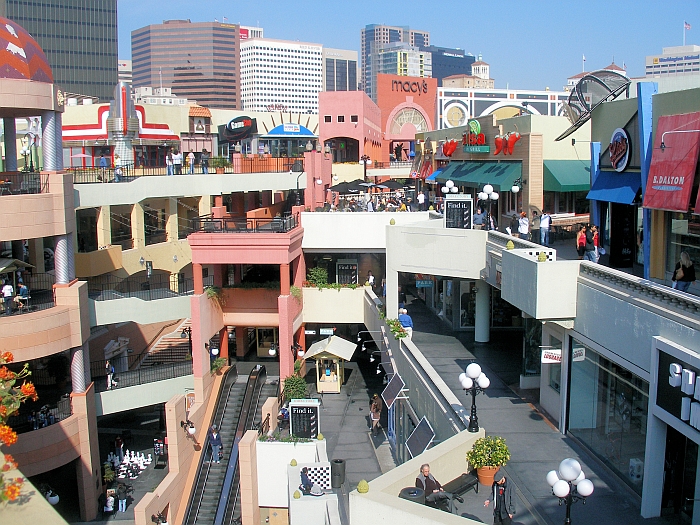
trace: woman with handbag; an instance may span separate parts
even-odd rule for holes
[[[694,265],[687,252],[683,251],[680,255],[680,260],[676,264],[672,279],[673,282],[672,287],[683,292],[687,292],[690,286],[696,279]]]
[[[578,259],[581,260],[583,259],[585,253],[586,237],[586,226],[582,224],[576,238],[576,244],[578,256]]]

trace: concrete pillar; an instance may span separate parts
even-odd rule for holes
[[[133,248],[138,249],[145,248],[145,228],[144,211],[142,206],[140,203],[136,203],[132,206],[131,219],[131,231],[133,242]]]
[[[266,191],[262,191],[262,196],[261,194],[262,202],[262,207],[269,207],[272,203],[272,192],[269,190],[264,190]]]
[[[644,471],[641,506],[641,516],[644,518],[659,517],[661,512],[665,459],[665,449],[667,426],[662,420],[650,413],[648,417],[644,463]],[[693,518],[693,524],[697,523]]]
[[[236,344],[236,357],[243,357],[246,355],[248,348],[248,331],[247,327],[235,326]]]
[[[97,222],[96,226],[97,230],[97,241],[98,247],[107,246],[111,244],[111,205],[104,205],[97,209]]]
[[[29,251],[29,263],[35,266],[34,273],[45,273],[44,254],[43,252],[44,248],[43,238],[38,238],[34,239],[28,239]]]
[[[290,295],[290,269],[289,264],[280,264],[280,278],[281,288],[280,295]]]
[[[245,192],[236,192],[231,194],[231,203],[232,201],[231,210],[231,215],[234,217],[240,217],[245,216]]]
[[[53,111],[46,111],[42,113],[42,125],[43,163],[45,171],[58,171],[59,160],[58,162],[59,151],[62,158],[62,145],[60,150],[57,149],[58,144],[55,138],[56,132],[56,113]]]
[[[304,280],[306,280],[306,269],[305,260],[303,254],[300,254],[294,261],[293,265],[294,273],[294,285],[301,288]]]
[[[241,269],[241,264],[237,264],[233,266],[234,268],[234,284],[240,284],[242,280]]]
[[[80,450],[80,456],[75,463],[77,482],[78,501],[81,521],[91,521],[98,515],[97,501],[101,488],[99,444],[96,438],[98,434],[96,418],[96,406],[94,392],[94,385],[89,385],[84,393],[71,393],[71,400],[72,409],[79,422],[79,439],[75,446]]]
[[[223,206],[223,199],[222,195],[215,195],[214,198],[214,207],[219,207]]]
[[[211,197],[207,195],[200,197],[198,205],[199,209],[199,215],[202,216],[210,215],[212,206],[211,201]]]
[[[67,284],[75,278],[75,272],[73,246],[73,238],[72,233],[64,235],[56,236],[55,263],[55,270],[56,284]]]
[[[178,203],[177,198],[171,197],[166,199],[166,230],[167,240],[170,242],[175,242],[178,240],[179,228]]]
[[[198,263],[192,263],[193,278],[194,294],[199,295],[203,294],[203,272],[202,265]]]
[[[16,128],[14,117],[3,117],[4,137],[5,159],[5,170],[9,172],[18,171],[17,159]]]
[[[253,210],[258,208],[258,193],[254,191],[246,193],[246,211],[248,211]]]
[[[72,387],[72,393],[82,393],[86,390],[84,362],[83,346],[71,348],[70,353],[71,362],[70,366]]]
[[[387,268],[386,281],[386,317],[395,319],[398,315],[398,272]]]
[[[213,266],[213,276],[214,286],[221,287],[224,285],[224,273],[227,266],[222,264],[218,264]]]
[[[225,325],[219,332],[220,340],[220,352],[219,357],[228,359],[229,355],[228,340],[228,330]]]
[[[57,155],[56,170],[61,172],[64,168],[63,155],[62,130],[62,113],[58,112],[55,112],[55,135],[54,133]]]
[[[476,280],[476,287],[475,314],[475,341],[481,343],[489,342],[490,338],[490,298],[491,288],[489,284],[484,281]]]

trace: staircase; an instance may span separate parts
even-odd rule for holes
[[[190,327],[191,319],[186,319],[173,331],[163,335],[149,351],[141,361],[140,366],[150,366],[156,364],[160,364],[180,362],[187,360],[189,355],[189,341],[187,337],[183,338],[181,336],[183,328]]]

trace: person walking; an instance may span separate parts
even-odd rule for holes
[[[174,159],[172,151],[168,151],[166,154],[166,172],[167,176],[172,176],[174,173]]]
[[[378,435],[378,428],[382,410],[383,406],[382,400],[380,396],[375,393],[372,398],[370,406],[370,414],[372,436]]]
[[[586,237],[586,225],[581,225],[578,233],[576,239],[576,246],[579,260],[583,259],[585,253]]]
[[[518,232],[519,238],[524,240],[528,240],[529,234],[529,221],[526,212],[522,211],[519,218],[518,223]]]
[[[124,451],[123,446],[124,444],[121,436],[119,434],[115,440],[115,453],[118,457],[119,458],[119,462],[122,463],[124,459]]]
[[[2,293],[4,301],[5,307],[5,311],[6,315],[11,315],[12,311],[12,304],[13,300],[14,290],[13,286],[8,282],[10,281],[6,281],[2,289]]]
[[[537,243],[540,239],[540,216],[536,210],[532,210],[532,217],[530,221],[530,235],[531,241]]]
[[[689,255],[685,250],[680,255],[680,260],[676,263],[672,279],[673,283],[673,288],[683,292],[687,292],[690,286],[696,279],[694,265]]]
[[[595,235],[594,226],[588,225],[585,231],[585,240],[584,259],[597,264],[596,250],[595,241]]]
[[[551,216],[545,209],[540,216],[540,244],[546,247],[549,247],[550,243]]]
[[[208,174],[209,162],[210,155],[209,154],[207,150],[208,149],[203,149],[201,153],[200,160],[203,175],[204,174]]]
[[[479,230],[483,229],[486,221],[486,216],[481,207],[478,207],[476,213],[473,214],[472,220],[473,228]]]
[[[430,472],[430,465],[426,463],[420,466],[420,473],[416,479],[415,486],[424,490],[426,502],[430,502],[438,506],[443,502],[447,503],[450,513],[454,513],[455,508],[454,504],[454,500],[464,503],[463,497],[455,496],[451,493],[444,490],[442,486],[434,477]]]
[[[101,153],[99,161],[100,174],[97,179],[105,183],[106,179],[106,173],[108,165],[107,159],[105,158],[103,153]]]
[[[119,483],[116,491],[118,503],[118,511],[122,513],[126,513],[127,501],[127,491],[125,486],[123,483]]]
[[[418,207],[419,211],[424,211],[426,210],[425,203],[426,200],[425,193],[421,191],[421,192],[418,193],[417,198]]]
[[[120,157],[118,154],[115,154],[114,159],[114,182],[120,182],[122,173],[122,165]]]
[[[219,464],[221,455],[220,453],[222,445],[222,441],[216,425],[212,425],[209,436],[209,442],[212,448],[212,458],[211,462]]]
[[[515,502],[512,484],[508,482],[502,468],[500,469],[495,474],[491,492],[491,499],[487,499],[483,506],[488,507],[493,502],[494,525],[511,525],[513,517],[515,513]]]
[[[188,170],[188,174],[194,174],[195,159],[195,155],[191,149],[187,156],[188,166],[189,166]]]
[[[183,157],[182,152],[178,151],[177,149],[173,155],[173,162],[174,174],[177,175],[181,175],[182,173],[182,169]]]
[[[107,380],[107,390],[111,390],[113,386],[113,380],[114,368],[110,361],[108,359],[106,362],[105,368]]]
[[[399,310],[398,320],[404,329],[407,333],[407,337],[410,341],[412,338],[413,327],[414,329],[412,318],[408,314],[406,309],[404,308]]]

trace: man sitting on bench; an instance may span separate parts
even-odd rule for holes
[[[416,479],[415,487],[424,489],[426,502],[438,508],[444,503],[446,503],[450,513],[454,513],[454,499],[461,503],[465,500],[458,496],[453,496],[452,493],[444,491],[442,486],[430,473],[430,468],[429,464],[423,464],[420,469],[421,472]]]

